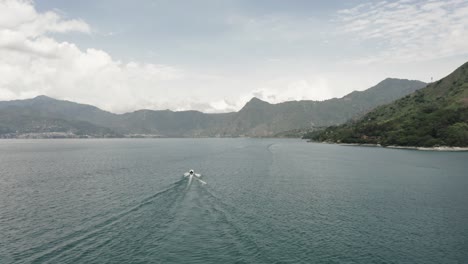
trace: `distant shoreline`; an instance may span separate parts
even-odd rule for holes
[[[401,149],[409,149],[425,151],[440,151],[459,152],[468,151],[468,147],[452,147],[448,146],[430,147],[413,147],[407,146],[409,147],[401,146],[386,146],[386,148]]]
[[[87,137],[0,137],[0,141],[3,140],[55,140],[78,139],[82,140],[101,139],[283,139],[298,140],[302,140],[301,138],[285,137],[251,137],[247,136],[213,137],[208,136],[192,137],[187,137],[165,136],[141,137],[131,137],[127,136],[117,137],[93,137],[89,136]]]
[[[351,146],[372,147],[388,148],[393,149],[405,149],[409,150],[428,151],[433,151],[454,152],[463,152],[468,151],[468,147],[453,147],[449,146],[427,147],[405,146],[394,146],[396,145],[388,146],[383,146],[379,144],[370,144],[348,143],[342,143],[322,142],[316,142],[314,143],[332,144],[344,146]],[[315,142],[313,141],[307,141],[310,142]]]

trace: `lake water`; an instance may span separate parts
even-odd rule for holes
[[[307,143],[297,140],[263,139],[94,139],[86,140],[0,140],[0,263],[468,263],[468,153],[402,150]],[[182,174],[192,168],[203,175],[205,186],[193,181],[189,187]]]

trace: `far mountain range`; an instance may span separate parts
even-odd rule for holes
[[[45,96],[39,96],[31,99],[7,101],[0,102],[0,138],[32,138],[79,137],[242,137],[300,136],[301,133],[324,127],[343,124],[349,120],[358,119],[376,107],[387,104],[412,93],[426,86],[426,82],[389,78],[364,91],[355,91],[341,98],[337,98],[321,101],[290,101],[276,104],[272,104],[253,97],[239,112],[209,114],[196,111],[140,110],[123,114],[116,114],[102,110],[94,106],[55,99]]]

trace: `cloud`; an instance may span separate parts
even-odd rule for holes
[[[381,1],[383,2],[362,4],[352,8],[338,11],[338,22],[343,32],[350,38],[364,45],[373,47],[371,55],[365,55],[356,61],[364,64],[376,62],[403,62],[422,61],[464,54],[468,54],[468,2],[463,0],[433,0],[427,1],[402,0],[393,2]]]
[[[68,20],[64,19],[58,14],[54,12],[37,13],[33,5],[33,1],[23,0],[0,0],[0,30],[7,31],[21,32],[25,37],[36,37],[49,32],[63,33],[68,32],[75,31],[87,33],[91,32],[89,25],[80,19],[74,19]]]
[[[9,47],[0,49],[0,75],[5,77],[0,80],[0,90],[11,91],[8,93],[4,92],[0,94],[9,94],[11,98],[1,98],[3,99],[24,98],[42,94],[46,94],[53,97],[94,104],[108,110],[119,112],[131,110],[139,105],[146,106],[150,103],[158,103],[151,98],[163,93],[156,85],[183,77],[183,73],[179,70],[170,66],[133,62],[124,63],[113,59],[108,53],[97,49],[89,49],[82,51],[74,44],[64,42],[60,43],[48,37],[41,37],[33,40],[27,39],[20,45],[16,45],[14,49]]]
[[[275,104],[287,101],[312,100],[325,100],[332,97],[327,79],[320,77],[310,77],[306,79],[301,79],[296,76],[292,76],[273,79],[267,82],[263,82],[257,85],[257,87],[250,92],[244,93],[234,100],[230,99],[224,99],[211,102],[205,112],[215,112],[236,111],[240,109],[250,100],[255,97],[267,102]]]
[[[245,78],[239,82],[237,76],[209,74],[191,71],[170,65],[132,61],[124,62],[114,58],[104,50],[90,48],[82,50],[76,44],[54,39],[52,33],[70,33],[95,34],[90,25],[80,19],[67,19],[61,11],[37,12],[33,1],[21,0],[0,0],[0,77],[0,100],[24,99],[44,94],[56,98],[95,105],[103,109],[118,113],[142,109],[198,110],[206,112],[216,112],[237,111],[249,100],[255,96],[272,103],[276,103],[288,100],[321,99],[329,95],[324,94],[325,82],[311,78],[305,79],[301,76],[264,81]],[[269,17],[248,22],[243,18],[236,18],[230,22],[245,25],[245,31],[263,29],[276,24],[265,36],[282,36],[289,39],[301,38],[296,33],[284,36],[283,31],[288,31],[291,25],[281,25],[285,20]],[[235,90],[242,86],[242,91]]]
[[[287,78],[283,78],[275,79],[267,83],[262,87],[254,90],[250,95],[269,102],[272,103],[278,103],[286,101],[311,100],[324,100],[331,97],[327,79],[319,77],[312,77],[307,79]]]
[[[26,1],[0,0],[0,77],[0,100],[21,99],[44,94],[57,98],[93,104],[111,111],[122,112],[144,107],[157,108],[164,105],[166,101],[172,99],[171,94],[178,95],[166,89],[165,83],[184,78],[184,72],[180,69],[166,65],[162,65],[130,61],[126,63],[112,58],[107,52],[97,49],[80,50],[75,44],[67,42],[58,42],[47,34],[71,32],[91,33],[91,27],[81,20],[67,19],[55,12],[38,13],[35,9],[32,1]],[[168,97],[164,101],[161,97]]]

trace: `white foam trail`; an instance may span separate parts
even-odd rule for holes
[[[193,178],[192,174],[190,177],[189,175],[189,180],[187,186],[188,188],[190,186]]]
[[[199,181],[203,184],[207,184],[207,183],[200,179],[197,178],[195,178]]]

